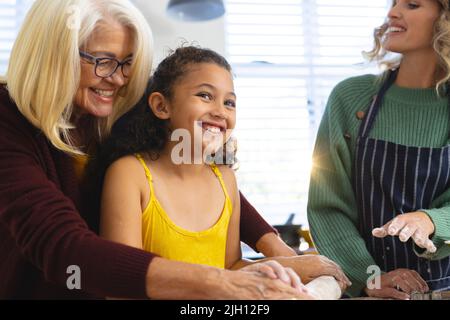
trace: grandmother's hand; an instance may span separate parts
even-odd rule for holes
[[[235,271],[225,270],[223,274],[227,276],[219,280],[219,296],[226,299],[259,300],[292,300],[296,299],[301,300],[314,300],[314,298],[302,290],[295,288],[288,284],[277,278],[276,279],[269,277],[270,271],[265,270],[266,266],[270,269],[274,268],[272,263],[263,262],[261,263],[255,263]]]
[[[254,271],[258,272],[267,277],[271,279],[278,279],[295,289],[302,293],[308,294],[308,289],[303,285],[301,280],[297,273],[293,269],[288,267],[283,267],[278,261],[271,260],[258,263],[254,263],[243,268],[240,270],[247,271]]]
[[[436,252],[437,249],[434,244],[430,239],[430,235],[434,234],[435,227],[430,217],[424,212],[417,211],[417,212],[406,213],[398,216],[381,227],[373,229],[372,233],[374,237],[383,238],[389,235],[392,236],[398,236],[402,242],[407,242],[411,237],[418,246],[427,250],[432,253]]]

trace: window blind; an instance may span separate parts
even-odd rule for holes
[[[34,0],[0,0],[0,75],[4,75],[6,72],[9,58],[12,47],[18,31],[25,15],[30,6]]]
[[[317,130],[329,93],[338,82],[348,77],[365,73],[378,72],[375,66],[361,67],[364,60],[361,54],[363,50],[371,50],[373,43],[373,29],[383,23],[388,9],[388,0],[303,0],[226,0],[227,13],[225,18],[227,58],[232,65],[235,76],[235,88],[238,98],[236,136],[238,140],[240,165],[237,175],[240,188],[248,199],[271,224],[284,223],[290,213],[296,213],[295,222],[307,225],[306,210],[312,152]]]

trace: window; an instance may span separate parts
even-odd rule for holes
[[[227,0],[226,31],[227,57],[234,69],[236,91],[238,96],[237,125],[235,134],[238,139],[240,166],[237,174],[240,187],[244,194],[271,224],[284,223],[290,213],[296,213],[295,223],[307,224],[306,210],[312,151],[317,130],[329,93],[338,82],[350,76],[378,71],[375,66],[362,68],[364,60],[360,52],[373,48],[373,29],[383,23],[388,7],[388,0],[242,0]]]
[[[27,11],[34,0],[0,0],[0,75],[5,75],[11,50],[18,31],[20,26]]]

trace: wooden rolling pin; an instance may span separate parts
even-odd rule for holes
[[[338,283],[334,277],[328,276],[322,276],[313,280],[306,285],[309,291],[310,295],[314,297],[319,300],[337,300],[342,296],[342,292],[340,287]]]

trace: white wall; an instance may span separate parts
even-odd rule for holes
[[[154,66],[168,54],[168,50],[176,48],[186,40],[189,43],[194,42],[203,47],[212,49],[225,56],[225,42],[224,19],[223,17],[209,21],[203,22],[185,22],[173,20],[166,15],[166,8],[169,0],[133,0],[137,7],[141,10],[148,21],[152,29],[154,37],[155,51]]]

